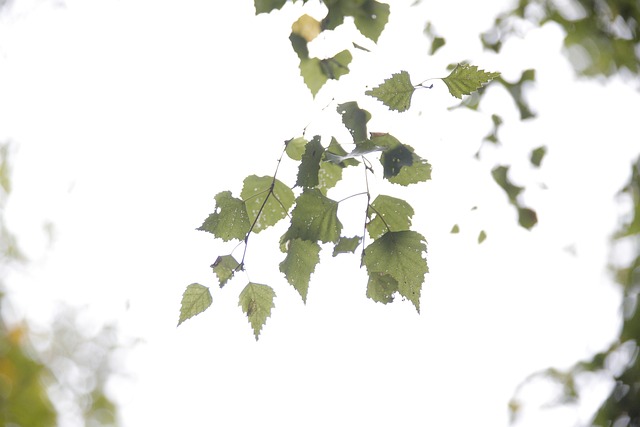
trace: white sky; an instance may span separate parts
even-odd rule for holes
[[[606,274],[608,239],[620,210],[612,198],[627,178],[631,159],[640,149],[634,129],[639,97],[631,86],[615,80],[604,85],[576,80],[561,52],[562,33],[552,25],[506,45],[500,56],[482,52],[477,35],[488,28],[504,2],[428,3],[409,9],[410,0],[392,2],[392,19],[372,54],[356,52],[349,76],[324,88],[314,102],[304,86],[288,38],[291,23],[301,14],[299,6],[255,18],[251,0],[218,4],[201,0],[167,1],[69,1],[62,9],[24,2],[0,23],[0,138],[14,141],[15,190],[6,216],[33,263],[9,282],[18,315],[46,324],[60,300],[87,307],[96,322],[117,319],[124,337],[139,337],[146,341],[129,352],[123,367],[132,379],[115,381],[111,389],[121,407],[123,426],[242,426],[261,421],[268,425],[460,425],[472,417],[477,425],[506,426],[508,401],[518,383],[533,371],[551,366],[564,367],[603,348],[616,333],[618,297]],[[236,299],[247,278],[241,277],[220,291],[208,265],[234,247],[194,230],[214,207],[213,195],[228,189],[238,195],[244,176],[272,174],[284,140],[298,135],[310,121],[309,135],[326,128],[336,104],[319,114],[334,96],[338,103],[354,99],[374,114],[368,130],[389,131],[430,161],[434,169],[432,182],[405,190],[376,182],[374,189],[408,199],[416,211],[415,226],[429,241],[429,267],[418,316],[408,301],[384,306],[365,299],[366,277],[358,268],[359,256],[325,257],[313,276],[306,306],[277,270],[282,257],[273,247],[283,228],[252,237],[247,262],[250,280],[275,287],[277,304],[257,344]],[[537,68],[538,84],[528,95],[539,119],[520,124],[513,104],[501,88],[490,89],[483,106],[486,115],[446,108],[456,103],[439,81],[432,90],[415,93],[411,111],[396,115],[362,93],[394,72],[406,69],[415,81],[446,75],[445,65],[464,59],[513,80],[523,68]],[[525,202],[538,210],[540,224],[530,233],[517,227],[514,211],[488,173],[497,161],[512,164],[511,179],[526,185]],[[181,293],[193,281],[212,287],[214,301],[210,310],[176,328]],[[504,116],[501,150],[485,149],[482,163],[471,158],[490,129],[491,112]],[[431,58],[422,30],[428,18],[449,44]],[[532,414],[522,425],[567,425],[577,414],[562,410],[549,422],[545,414]],[[540,172],[527,167],[529,150],[544,143],[550,147]],[[314,51],[330,53],[321,43],[351,43],[349,31],[320,40]],[[364,209],[356,201],[339,211],[345,225],[358,223],[348,213]],[[49,248],[44,223],[54,224],[55,241]],[[481,228],[490,236],[483,245],[474,243]],[[453,223],[461,224],[461,235],[448,234]],[[283,176],[292,175],[292,163],[283,163]],[[362,191],[345,188],[334,195]]]

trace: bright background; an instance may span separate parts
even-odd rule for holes
[[[54,315],[61,300],[85,308],[87,329],[116,320],[124,340],[137,337],[143,341],[119,356],[121,374],[108,387],[120,407],[123,426],[242,426],[260,422],[270,425],[508,425],[507,403],[519,383],[530,373],[550,366],[565,367],[605,347],[616,334],[620,298],[606,270],[610,236],[624,207],[615,203],[615,193],[625,184],[632,159],[640,150],[636,121],[639,92],[617,77],[606,82],[578,81],[561,50],[561,29],[547,25],[507,44],[499,56],[483,52],[478,36],[509,2],[424,2],[411,9],[411,1],[393,1],[390,21],[377,46],[347,29],[314,42],[312,54],[335,53],[337,44],[360,43],[374,53],[355,52],[350,74],[325,86],[314,102],[303,83],[288,38],[291,23],[301,14],[299,5],[256,18],[251,0],[219,3],[196,0],[179,2],[74,0],[59,4],[19,1],[0,23],[0,138],[14,141],[14,190],[7,211],[8,224],[32,262],[9,279],[15,317],[46,325]],[[214,207],[213,195],[228,189],[238,194],[245,176],[273,174],[284,140],[297,136],[309,122],[308,135],[331,132],[336,103],[355,100],[374,115],[369,131],[389,131],[433,164],[433,180],[406,190],[376,182],[373,190],[408,199],[416,211],[414,225],[429,241],[429,270],[423,290],[420,316],[406,300],[383,306],[365,298],[366,276],[359,268],[359,255],[325,256],[313,275],[306,307],[277,270],[282,257],[274,245],[283,227],[251,238],[247,262],[249,279],[276,289],[276,306],[257,343],[236,300],[247,279],[241,275],[221,291],[208,265],[234,247],[195,230]],[[515,81],[523,68],[537,69],[537,84],[527,95],[539,118],[520,123],[512,99],[499,87],[490,87],[480,113],[446,110],[457,103],[438,80],[432,90],[416,92],[409,113],[394,113],[362,93],[396,71],[407,70],[415,81],[447,75],[446,64],[465,60]],[[539,223],[530,233],[518,227],[515,212],[488,172],[497,162],[513,164],[510,177],[525,187],[524,202],[538,211]],[[214,303],[208,311],[176,328],[181,294],[192,281],[212,287]],[[590,417],[590,408],[537,411],[536,405],[521,425],[559,425]],[[502,148],[484,147],[481,162],[471,158],[491,128],[490,113],[500,114],[506,121],[499,134]],[[421,32],[429,19],[448,43],[434,58],[427,55],[429,43]],[[364,200],[356,199],[338,210],[354,233],[360,228]],[[543,143],[550,149],[539,172],[528,167],[528,152]],[[360,183],[334,190],[335,198],[363,190]],[[605,397],[608,385],[599,383],[590,396],[596,401]],[[293,163],[282,162],[283,177],[294,175]],[[489,237],[481,246],[475,240],[483,228]],[[459,235],[448,234],[455,222],[462,228]],[[76,426],[71,415],[61,425]]]

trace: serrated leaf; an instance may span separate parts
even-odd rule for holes
[[[367,122],[371,119],[371,114],[366,110],[359,108],[358,103],[353,101],[337,105],[337,111],[342,117],[342,122],[349,131],[353,139],[356,144],[367,140],[368,135],[367,132]]]
[[[311,58],[301,59],[300,68],[301,74],[305,83],[314,97],[325,83],[330,79],[338,79],[349,72],[348,66],[352,59],[351,53],[347,50],[343,50],[333,57],[325,59]]]
[[[383,3],[373,0],[367,0],[362,3],[359,11],[354,14],[354,22],[356,27],[361,33],[361,34],[377,43],[378,40],[388,21],[390,12],[390,8],[388,4]]]
[[[245,203],[242,200],[232,197],[230,190],[218,193],[215,197],[216,203],[216,211],[208,216],[208,217],[198,229],[204,231],[209,232],[213,234],[224,241],[235,239],[243,240],[250,229],[250,223]]]
[[[543,159],[546,154],[546,146],[541,146],[531,151],[530,160],[532,164],[536,167],[540,167],[541,163]]]
[[[319,255],[321,249],[318,243],[306,240],[294,239],[289,242],[286,259],[279,264],[280,271],[285,274],[287,280],[299,293],[305,303],[307,296],[310,278],[315,269],[320,260]]]
[[[241,292],[239,298],[239,305],[247,316],[250,324],[253,330],[256,341],[258,340],[260,332],[266,321],[271,314],[271,310],[274,306],[273,300],[276,295],[273,289],[269,286],[250,282]]]
[[[469,95],[500,75],[498,72],[486,72],[483,70],[478,70],[477,66],[474,66],[466,64],[458,64],[449,76],[442,79],[447,86],[451,95],[457,98],[461,99],[463,95]]]
[[[356,249],[359,245],[362,239],[358,236],[353,237],[349,238],[341,236],[337,244],[335,245],[332,256],[335,257],[339,254],[344,253],[354,253]]]
[[[411,84],[410,77],[407,71],[400,71],[402,72],[393,74],[391,78],[385,79],[383,83],[371,90],[366,91],[365,94],[376,98],[391,109],[399,112],[403,112],[408,110],[410,106],[412,96],[416,88]]]
[[[370,220],[367,225],[367,229],[372,239],[376,239],[384,234],[388,231],[399,231],[408,230],[411,226],[411,219],[414,214],[413,208],[404,200],[385,195],[378,195],[369,208],[367,213]]]
[[[342,225],[338,219],[337,215],[338,203],[326,197],[317,189],[307,189],[296,199],[296,205],[291,214],[291,225],[287,232],[282,236],[281,243],[283,244],[294,239],[299,239],[312,241],[333,242],[337,242],[340,236]]]
[[[483,242],[486,240],[487,236],[486,232],[483,230],[481,230],[478,236],[478,240],[477,238],[478,244],[484,243]]]
[[[508,178],[508,173],[509,167],[500,165],[494,168],[491,173],[494,179],[499,186],[504,190],[507,195],[511,204],[517,205],[517,198],[524,188],[519,186],[514,185]]]
[[[186,320],[203,312],[212,304],[212,299],[211,294],[208,288],[197,283],[188,285],[182,296],[181,306],[178,326]]]
[[[227,281],[231,279],[237,270],[240,266],[236,259],[231,255],[226,255],[224,256],[218,256],[215,262],[211,266],[211,267],[218,278],[220,289],[225,285]]]
[[[299,166],[297,177],[296,186],[307,188],[316,187],[319,183],[319,178],[320,162],[323,156],[324,151],[324,147],[321,145],[319,136],[314,136],[312,140],[307,144]]]
[[[254,0],[255,9],[256,11],[256,15],[262,13],[268,13],[276,9],[281,9],[286,2],[286,0]]]
[[[431,179],[431,166],[427,161],[416,154],[411,146],[399,142],[396,138],[389,134],[373,135],[370,141],[375,145],[387,148],[380,157],[380,161],[384,169],[384,177],[390,182],[405,186]]]
[[[277,222],[286,217],[288,212],[292,206],[295,198],[293,191],[280,181],[269,176],[265,176],[259,177],[255,175],[250,175],[244,181],[241,196],[244,200],[250,222],[255,224],[252,231],[256,233],[276,224]],[[273,191],[270,190],[273,184]],[[257,218],[259,212],[259,218]]]
[[[303,155],[305,151],[305,147],[308,141],[304,137],[299,137],[290,140],[286,142],[285,152],[292,160],[301,161]]]
[[[401,231],[397,232],[388,232],[366,247],[363,262],[366,267],[370,277],[375,273],[390,276],[398,282],[398,292],[413,303],[417,311],[420,312],[420,298],[421,288],[424,281],[424,276],[428,271],[427,261],[423,256],[426,252],[426,242],[422,235],[414,231]]]
[[[398,281],[391,276],[387,274],[374,272],[369,274],[369,279],[367,285],[367,289],[366,296],[373,300],[384,304],[391,303],[394,299],[394,295],[398,290]]]

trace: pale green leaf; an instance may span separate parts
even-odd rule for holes
[[[338,142],[333,136],[331,142],[325,152],[325,156],[324,160],[333,162],[338,164],[342,167],[353,166],[357,166],[360,162],[352,158],[343,157],[348,154],[342,147]],[[341,156],[342,160],[336,161],[336,158],[340,158]],[[333,156],[333,159],[329,158]]]
[[[458,234],[460,232],[460,228],[459,228],[458,224],[454,224],[450,232],[452,234]]]
[[[337,242],[340,236],[342,225],[338,219],[337,215],[338,203],[326,197],[317,189],[307,189],[296,199],[296,205],[291,214],[291,225],[287,232],[282,236],[281,243],[284,244],[293,239],[328,242]]]
[[[287,280],[299,293],[306,304],[307,295],[311,275],[314,271],[316,266],[320,260],[319,255],[321,249],[318,243],[306,240],[294,239],[289,242],[286,258],[279,265],[280,271],[285,274]]]
[[[256,222],[252,231],[257,233],[275,224],[282,219],[286,217],[288,212],[292,206],[295,198],[293,191],[280,181],[269,176],[265,176],[259,177],[254,174],[245,178],[241,195],[245,203],[249,219],[251,223]],[[273,184],[273,191],[270,190]]]
[[[374,97],[381,101],[391,109],[399,112],[403,112],[408,110],[410,106],[412,96],[416,88],[411,83],[409,74],[405,71],[400,71],[402,72],[393,74],[391,78],[386,79],[383,83],[371,90],[365,91],[366,95]]]
[[[437,51],[438,50],[446,44],[446,40],[444,38],[440,37],[435,37],[432,42],[429,54],[434,55]]]
[[[216,211],[208,216],[208,217],[198,229],[204,231],[209,232],[213,234],[224,241],[235,239],[243,240],[250,229],[249,218],[245,204],[242,200],[232,197],[231,191],[225,191],[215,195],[216,205]]]
[[[227,281],[231,279],[240,266],[236,259],[231,255],[227,255],[223,256],[218,256],[215,262],[211,266],[214,272],[218,278],[220,289],[225,285]]]
[[[366,110],[359,108],[358,103],[353,101],[337,105],[337,111],[342,117],[342,121],[349,131],[355,143],[357,144],[368,139],[367,128],[367,122],[371,119],[371,114]]]
[[[317,187],[325,196],[329,189],[334,187],[342,178],[342,168],[337,164],[325,161],[321,163],[319,172],[318,177],[319,182]]]
[[[239,298],[239,305],[247,316],[250,324],[254,332],[255,339],[258,340],[259,334],[267,319],[271,314],[271,310],[274,306],[273,301],[276,295],[273,289],[269,286],[250,282],[241,292]]]
[[[483,230],[481,230],[478,236],[478,240],[477,238],[478,244],[484,243],[483,242],[486,240],[487,236],[486,232]]]
[[[387,24],[390,12],[390,8],[388,4],[383,3],[373,0],[368,0],[362,3],[361,8],[358,12],[354,14],[354,22],[356,27],[361,33],[361,34],[375,42],[377,42],[386,24]]]
[[[182,296],[181,306],[178,326],[186,320],[203,312],[212,304],[212,298],[208,287],[195,283],[192,284],[188,285]]]
[[[447,86],[451,95],[457,98],[461,99],[463,95],[469,95],[500,75],[500,72],[486,72],[483,70],[478,70],[477,66],[474,66],[466,64],[458,64],[449,76],[442,79]]]
[[[408,230],[411,225],[411,219],[414,214],[413,208],[404,200],[385,195],[378,195],[371,205],[368,211],[368,217],[371,219],[367,225],[367,229],[372,239],[376,239],[384,234],[388,231],[399,231]]]
[[[375,273],[389,276],[397,281],[398,292],[413,303],[417,311],[420,312],[420,296],[425,274],[429,271],[426,260],[423,256],[426,252],[426,242],[422,235],[414,231],[400,231],[398,232],[388,232],[366,247],[363,260],[370,277]]]
[[[356,145],[355,149],[351,152],[347,154],[343,155],[337,155],[330,152],[326,152],[325,155],[326,160],[336,163],[346,163],[350,161],[355,161],[352,159],[374,152],[383,151],[387,148],[381,146],[375,145],[372,141],[368,140]]]
[[[303,137],[299,137],[290,140],[286,142],[285,150],[287,155],[293,160],[300,161],[304,153],[306,144],[307,144],[307,140]]]
[[[299,68],[304,81],[314,97],[325,83],[330,79],[338,79],[349,72],[348,66],[352,59],[351,53],[347,50],[343,50],[333,57],[325,59],[311,58],[301,59]]]
[[[358,236],[353,237],[349,238],[341,236],[338,242],[335,246],[333,252],[333,257],[335,257],[339,254],[344,253],[354,253],[356,249],[359,245],[362,239]]]
[[[319,178],[320,162],[323,156],[324,151],[324,147],[321,145],[319,136],[314,136],[314,138],[307,144],[298,169],[296,185],[305,188],[316,187],[319,183]]]
[[[391,275],[375,272],[369,274],[369,279],[367,285],[367,289],[366,296],[374,301],[386,304],[392,302],[394,299],[394,295],[398,290],[398,282]]]

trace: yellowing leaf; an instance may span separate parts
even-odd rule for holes
[[[197,283],[193,283],[188,286],[184,292],[182,298],[179,321],[178,326],[186,320],[204,311],[211,305],[212,301],[211,293],[208,288]]]
[[[402,72],[393,74],[391,78],[385,79],[383,83],[371,90],[366,91],[365,94],[376,98],[391,109],[399,112],[403,112],[408,110],[410,106],[412,96],[416,88],[411,83],[409,74],[405,71],[400,71]]]
[[[299,293],[306,304],[310,276],[314,271],[316,266],[320,260],[319,255],[321,249],[318,243],[310,241],[297,239],[293,239],[289,244],[286,259],[279,264],[280,272],[284,273],[287,280]]]
[[[297,21],[292,24],[292,32],[300,36],[309,42],[316,38],[321,31],[322,31],[321,26],[319,21],[308,15],[304,13]]]
[[[209,232],[213,234],[224,241],[235,239],[243,240],[250,229],[250,223],[245,204],[242,200],[232,197],[231,191],[225,191],[215,195],[216,205],[216,211],[208,216],[198,230]]]
[[[363,262],[367,269],[370,278],[378,287],[382,279],[388,288],[392,282],[383,276],[387,275],[397,281],[398,292],[413,303],[417,311],[420,312],[420,298],[421,288],[424,281],[424,276],[428,271],[427,261],[423,256],[426,252],[426,243],[424,237],[415,231],[400,231],[398,232],[387,232],[381,237],[377,239],[366,248]],[[374,275],[382,275],[382,278]]]
[[[473,66],[466,64],[458,64],[449,76],[442,79],[447,86],[451,95],[457,98],[461,99],[463,94],[468,95],[477,90],[501,74],[497,72],[486,72],[483,70],[478,70],[477,66]]]
[[[272,288],[266,285],[253,283],[250,282],[241,292],[239,298],[239,305],[247,316],[249,322],[254,332],[255,339],[258,340],[260,332],[267,319],[271,315],[271,310],[274,306],[273,300],[276,295]]]

